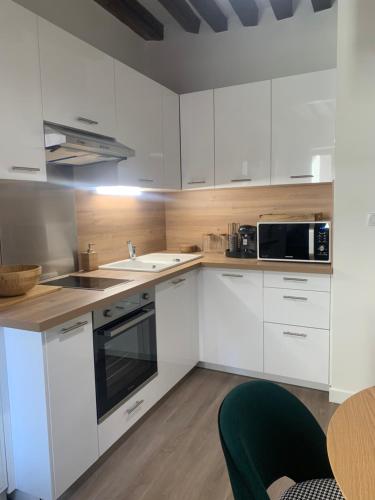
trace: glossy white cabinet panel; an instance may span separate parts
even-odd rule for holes
[[[91,319],[91,314],[87,314],[46,332],[45,337],[46,367],[47,371],[51,430],[51,439],[55,485],[55,494],[57,498],[78,479],[99,457],[98,442],[93,343],[93,335]]]
[[[37,18],[34,14],[15,3],[7,0],[0,0],[0,65],[1,69],[0,88],[0,108],[1,112],[0,133],[0,179],[10,179],[40,181],[46,181],[46,170],[44,146],[40,74],[38,46]]]
[[[98,431],[99,451],[101,456],[106,451],[150,409],[161,397],[159,380],[157,376],[124,403],[98,425]]]
[[[4,328],[4,340],[8,382],[10,421],[11,430],[15,488],[35,497],[45,500],[55,500],[83,474],[99,458],[98,443],[93,346],[91,314],[86,314],[43,333]]]
[[[116,133],[115,99],[114,92],[114,60],[109,56],[54,25],[39,17],[40,62],[41,66],[43,110],[45,120],[64,125],[114,137]]]
[[[198,92],[180,95],[180,102],[181,136],[181,155],[182,185],[183,189],[205,188],[214,186],[214,113],[213,90]]]
[[[276,79],[272,81],[272,157],[271,184],[280,184],[328,182],[333,179],[335,134],[336,80],[336,71],[332,69]]]
[[[271,81],[259,82],[222,88],[214,90],[215,130],[215,185],[221,187],[239,187],[257,185],[270,185],[271,121]]]
[[[179,99],[178,95],[166,88],[163,88],[163,149],[164,169],[163,176],[163,188],[168,189],[181,189],[181,173],[180,150],[180,122]]]
[[[330,329],[330,293],[282,288],[264,288],[264,321],[269,322],[303,326],[322,329]]]
[[[156,288],[156,315],[159,381],[164,393],[170,389],[199,362],[198,305],[198,271],[192,271],[178,276],[160,284]]]
[[[256,271],[248,271],[228,269],[202,269],[200,276],[200,297],[199,302],[201,361],[233,368],[263,372],[263,273]]]
[[[286,288],[298,290],[302,290],[321,291],[330,292],[331,286],[331,279],[330,275],[318,274],[287,273],[285,273],[266,271],[264,273],[264,286],[274,288]]]
[[[4,436],[3,417],[1,399],[0,400],[0,493],[6,490],[7,486],[7,473],[6,469],[5,450],[5,440]]]
[[[275,375],[324,384],[329,384],[329,331],[323,330],[300,327],[292,327],[288,325],[265,323],[264,328],[264,368],[265,374]]]
[[[145,188],[162,188],[164,163],[163,154],[163,89],[161,85],[122,63],[115,61],[115,80],[118,129],[118,140],[135,150],[135,156],[120,163],[121,169],[120,178],[123,185]]]

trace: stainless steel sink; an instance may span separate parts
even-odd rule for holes
[[[203,256],[199,254],[183,254],[177,253],[173,254],[169,253],[151,253],[131,259],[128,259],[107,264],[99,266],[100,269],[147,272],[160,272],[200,258]]]

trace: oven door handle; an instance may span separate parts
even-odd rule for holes
[[[120,326],[114,329],[104,330],[102,334],[106,337],[111,338],[115,337],[121,334],[126,332],[126,331],[142,322],[151,316],[155,315],[155,309],[151,309],[145,313],[143,313],[133,319],[127,321]]]

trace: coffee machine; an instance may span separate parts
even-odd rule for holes
[[[239,229],[239,244],[240,256],[243,258],[257,258],[257,227],[249,225],[241,225]]]
[[[257,258],[257,230],[256,226],[244,225],[233,223],[228,226],[228,244],[229,248],[226,252],[227,257],[240,258]]]

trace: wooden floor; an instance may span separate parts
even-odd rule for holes
[[[241,376],[201,369],[196,369],[174,390],[120,444],[113,449],[71,491],[64,495],[64,500],[226,500],[233,499],[217,432],[217,416],[219,407],[224,397],[232,388],[248,379]],[[328,394],[320,391],[300,388],[293,386],[285,386],[307,405],[325,430],[336,406],[328,402]],[[270,499],[276,499],[290,482],[282,480],[269,489]]]

